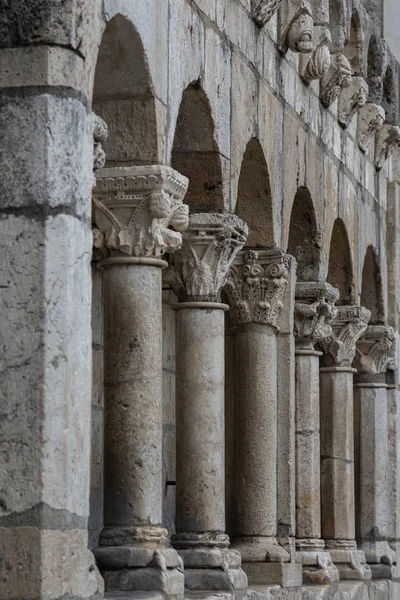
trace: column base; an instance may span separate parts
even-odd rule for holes
[[[302,565],[298,563],[271,563],[263,562],[261,563],[253,562],[243,563],[242,567],[247,576],[249,585],[254,586],[269,586],[278,585],[284,588],[295,587],[301,587],[302,583]]]
[[[99,546],[93,551],[105,583],[106,592],[135,592],[140,599],[143,593],[162,597],[169,600],[184,600],[184,580],[182,560],[174,548],[167,548],[163,545],[165,541],[164,530],[155,528],[104,528],[99,542],[111,544]]]
[[[296,545],[297,551],[296,556],[296,560],[302,564],[303,579],[303,583],[307,584],[330,585],[339,581],[339,573],[337,568],[333,563],[332,558],[329,552],[324,551],[325,545],[324,541],[320,539],[303,539],[301,540],[296,540]]]
[[[185,591],[185,598],[194,597],[198,598],[200,593],[201,598],[212,596],[218,593],[218,597],[226,595],[237,600],[242,600],[247,592],[247,578],[241,567],[241,557],[239,552],[225,547],[230,538],[224,534],[179,534],[173,537],[174,544],[177,548],[184,565]]]
[[[243,563],[263,562],[272,563],[290,563],[290,554],[280,545],[278,543],[275,537],[247,536],[235,537],[232,542],[231,548],[237,550],[241,555]]]
[[[365,555],[363,551],[357,549],[357,545],[355,541],[347,540],[331,540],[326,542],[325,548],[331,556],[333,562],[339,572],[340,580],[369,580],[372,576],[371,570],[366,561]]]
[[[364,541],[359,545],[361,550],[364,552],[367,562],[372,570],[372,579],[399,579],[400,573],[400,568],[395,565],[397,558],[396,552],[392,549],[387,541]]]

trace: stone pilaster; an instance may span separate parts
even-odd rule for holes
[[[389,532],[389,500],[387,484],[388,476],[388,424],[386,371],[394,369],[394,360],[392,350],[394,335],[393,328],[381,325],[374,325],[368,327],[358,342],[354,364],[358,371],[355,377],[354,391],[355,419],[356,484],[358,504],[357,508],[356,533],[359,546],[365,553],[367,561],[371,568],[373,578],[390,578],[398,575],[393,565],[396,560],[396,554],[390,547],[388,542]]]
[[[239,552],[229,549],[229,537],[225,534],[224,449],[224,313],[228,306],[220,303],[220,295],[233,261],[245,242],[248,231],[247,225],[236,216],[225,214],[195,214],[190,217],[189,227],[183,234],[183,247],[171,257],[171,265],[166,277],[180,301],[176,306],[176,412],[177,434],[176,495],[176,533],[173,537],[173,543],[183,560],[185,567],[185,586],[189,591],[229,592],[241,599],[247,587],[247,577],[240,567],[241,559]]]
[[[104,317],[105,420],[105,468],[104,527],[95,554],[108,590],[161,593],[166,597],[183,598],[184,584],[181,559],[174,550],[166,547],[167,532],[162,526],[162,353],[161,270],[168,265],[161,257],[164,253],[176,250],[182,243],[182,232],[188,225],[188,207],[182,203],[188,184],[187,179],[170,168],[157,165],[103,169],[97,173],[97,184],[93,194],[94,245],[103,256],[99,266],[103,269]]]
[[[340,579],[367,579],[371,577],[371,571],[366,563],[364,553],[356,548],[355,536],[354,475],[353,374],[356,370],[351,367],[356,351],[356,343],[367,327],[371,311],[359,306],[339,306],[338,315],[332,323],[332,335],[320,341],[320,345],[324,353],[323,366],[320,370],[321,428],[321,483],[322,535],[326,542],[326,547],[339,571]]]
[[[91,279],[90,264],[92,241],[90,222],[93,162],[93,143],[90,111],[92,83],[91,76],[103,24],[100,0],[60,2],[45,0],[38,3],[0,3],[0,64],[0,161],[2,173],[7,174],[0,182],[0,245],[2,257],[0,268],[0,302],[5,315],[1,328],[0,388],[1,408],[0,431],[1,446],[0,493],[0,598],[16,600],[33,599],[98,600],[102,599],[104,586],[88,544],[91,408]]]
[[[235,330],[235,370],[236,374],[235,431],[234,527],[235,539],[232,546],[242,554],[243,568],[248,576],[249,584],[260,584],[301,585],[301,573],[298,565],[290,565],[290,554],[277,543],[277,462],[278,458],[277,355],[277,325],[287,284],[288,274],[287,263],[289,257],[279,250],[254,249],[244,251],[239,254],[230,270],[225,289],[229,298]]]
[[[319,357],[323,354],[313,348],[315,344],[332,335],[332,322],[338,314],[334,305],[339,297],[338,290],[327,283],[320,282],[299,282],[296,286],[296,299],[294,319],[294,330],[296,338],[296,510],[296,540],[297,554],[303,565],[303,583],[329,584],[338,580],[338,572],[328,552],[324,552],[325,544],[321,537],[320,454],[320,408],[319,385]]]

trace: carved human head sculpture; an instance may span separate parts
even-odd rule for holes
[[[308,1],[304,0],[296,6],[290,5],[283,16],[287,18],[287,26],[285,27],[280,46],[283,54],[289,49],[296,53],[310,53],[313,49],[313,16],[311,7]]]

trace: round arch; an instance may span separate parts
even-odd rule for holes
[[[337,305],[347,305],[355,303],[355,293],[353,265],[348,235],[343,221],[338,217],[334,223],[331,236],[329,255],[328,272],[327,281],[339,290],[340,296]]]
[[[318,281],[319,277],[320,263],[321,243],[320,234],[318,230],[313,202],[308,188],[304,187],[299,187],[296,193],[292,208],[290,222],[288,244],[287,252],[295,257],[297,261],[297,275],[298,281]]]
[[[381,274],[375,250],[371,244],[367,249],[365,255],[362,273],[362,284],[360,301],[361,305],[365,307],[371,311],[371,315],[370,324],[384,324],[384,309],[382,285]]]

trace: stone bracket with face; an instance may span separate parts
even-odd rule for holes
[[[299,61],[299,68],[301,77],[306,84],[310,84],[311,81],[321,79],[329,69],[331,64],[331,55],[330,51],[331,37],[329,29],[324,26],[314,26],[314,49],[311,53],[305,54],[300,54]]]
[[[358,111],[357,137],[359,148],[364,152],[366,152],[370,144],[375,133],[376,133],[380,130],[384,123],[385,117],[385,110],[379,105],[371,103],[368,103]]]
[[[289,49],[295,53],[310,53],[313,49],[313,15],[310,3],[306,0],[299,2],[290,2],[287,0],[282,6],[282,14],[283,32],[279,47],[282,54],[285,55]]]
[[[368,96],[368,85],[362,77],[352,77],[349,86],[342,89],[339,96],[338,107],[338,119],[340,124],[343,128],[347,128],[350,124],[355,115],[366,103]]]
[[[331,63],[329,68],[321,80],[320,96],[322,104],[327,108],[333,104],[339,96],[342,90],[350,85],[352,76],[352,71],[350,63],[343,54],[335,54],[331,56]]]
[[[393,153],[396,148],[400,148],[400,127],[388,124],[384,124],[376,135],[375,150],[375,166],[377,170],[381,170],[386,162]]]
[[[257,26],[262,27],[269,21],[279,8],[282,4],[282,0],[251,0],[251,11],[252,17],[255,22]]]

